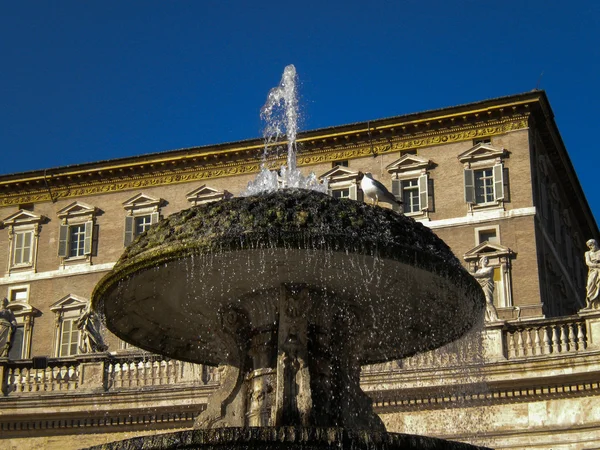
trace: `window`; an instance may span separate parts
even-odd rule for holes
[[[473,145],[475,146],[478,144],[491,144],[491,138],[489,137],[482,137],[484,138],[479,138],[473,139]]]
[[[348,160],[337,160],[339,161],[334,161],[332,164],[332,168],[339,167],[337,166],[344,167],[349,167],[349,163]]]
[[[494,193],[494,179],[492,169],[474,170],[475,188],[475,202],[478,204],[493,202],[495,198]]]
[[[68,257],[75,257],[84,256],[85,248],[85,239],[86,235],[85,230],[85,225],[81,224],[82,225],[73,225],[68,228],[69,232],[69,250]]]
[[[70,319],[64,319],[61,324],[60,337],[59,357],[72,356],[78,353],[79,340],[80,332],[76,325],[77,318],[72,318]]]
[[[28,210],[22,209],[5,219],[0,224],[1,225],[8,228],[9,238],[9,256],[8,272],[35,270],[36,266],[37,242],[42,222],[46,220],[44,216],[39,216]]]
[[[418,179],[411,179],[407,180],[400,180],[400,188],[402,195],[401,194],[404,209],[404,213],[415,213],[421,211],[420,205],[419,186]]]
[[[91,263],[91,258],[93,251],[93,242],[95,235],[95,226],[94,222],[96,213],[96,208],[79,202],[75,202],[59,211],[58,216],[62,221],[59,227],[59,237],[58,254],[62,259],[63,264],[71,261],[77,263],[84,261]]]
[[[493,228],[475,228],[476,238],[476,244],[478,245],[483,242],[496,243],[500,243],[498,225]]]
[[[464,199],[467,204],[480,207],[501,206],[505,198],[505,187],[504,166],[503,159],[507,157],[507,152],[503,149],[499,149],[492,146],[488,143],[482,142],[458,156],[459,161],[463,163],[464,167]]]
[[[350,190],[351,189],[348,188],[344,189],[332,189],[331,192],[332,197],[337,198],[350,198]]]
[[[347,199],[362,201],[363,199],[363,195],[362,191],[359,187],[359,173],[352,171],[342,164],[334,165],[334,167],[320,176],[319,179],[328,184],[328,194],[335,198],[349,198]]]
[[[83,311],[87,306],[87,300],[73,294],[69,294],[51,306],[49,309],[55,313],[56,328],[55,339],[55,357],[64,357],[73,356],[80,353],[80,331],[77,326],[77,322]]]
[[[21,359],[25,358],[23,353],[24,349],[25,325],[18,324],[11,339],[12,345],[10,349],[7,357],[11,360]]]
[[[163,202],[162,199],[157,199],[144,194],[138,194],[123,203],[124,208],[129,212],[125,218],[124,235],[124,245],[127,246],[138,236],[145,232],[152,225],[159,221],[159,216],[160,206]]]
[[[29,305],[29,285],[22,285],[9,287],[7,297],[9,300],[8,307],[14,314],[17,322],[17,326],[12,337],[12,341],[11,348],[8,355],[9,359],[13,360],[29,358],[31,340],[34,317],[38,311]]]
[[[465,253],[464,258],[469,265],[471,272],[476,272],[478,264],[482,256],[488,257],[489,266],[493,268],[494,291],[493,294],[494,305],[499,308],[513,308],[512,295],[512,280],[511,271],[512,261],[515,257],[515,253],[511,249],[500,244],[487,241],[482,241],[477,246]],[[486,233],[483,229],[479,232]],[[492,229],[486,230],[491,233]]]
[[[60,225],[59,242],[59,246],[58,255],[64,258],[80,258],[91,254],[91,243],[93,232],[93,222],[89,221],[85,223],[74,225]]]
[[[404,154],[401,158],[388,166],[387,169],[392,175],[392,192],[399,200],[403,202],[403,206],[394,206],[394,209],[408,215],[426,218],[431,208],[432,202],[430,186],[430,180],[428,172],[434,165],[432,161],[412,154]]]
[[[21,265],[30,265],[32,260],[33,231],[23,231],[21,232],[15,232],[14,237],[15,242],[13,252],[13,266],[15,267]]]

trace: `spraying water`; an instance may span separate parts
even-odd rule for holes
[[[281,80],[278,86],[270,90],[265,103],[261,110],[261,118],[266,122],[263,134],[265,145],[261,170],[255,180],[251,181],[243,195],[247,196],[287,188],[299,188],[327,192],[327,185],[320,183],[314,173],[304,176],[296,166],[296,154],[297,150],[296,141],[298,129],[298,116],[297,74],[294,65],[287,65],[284,70]],[[267,166],[267,160],[276,156],[277,143],[283,138],[287,139],[287,165],[282,166],[279,171],[269,170]]]

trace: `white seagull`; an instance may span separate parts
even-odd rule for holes
[[[383,184],[373,178],[372,173],[366,172],[361,181],[361,186],[363,191],[366,196],[372,199],[374,205],[378,205],[379,201],[396,205],[402,205],[401,201],[397,200],[395,196],[391,193],[388,190]]]

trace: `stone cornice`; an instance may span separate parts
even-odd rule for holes
[[[234,155],[224,155],[220,153],[206,154],[200,158],[190,157],[184,160],[178,159],[119,167],[109,166],[88,171],[79,171],[13,180],[0,180],[0,206],[15,205],[102,194],[119,191],[132,190],[232,176],[256,173],[261,169],[258,153],[252,149],[238,149]],[[378,130],[386,137],[373,137],[371,141],[357,140],[361,133],[341,138],[333,135],[323,136],[318,141],[309,137],[299,139],[298,166],[303,167],[325,162],[398,152],[435,145],[471,140],[480,136],[492,136],[528,127],[528,112],[506,116],[471,124],[467,123],[449,128],[434,129],[430,124],[428,130],[397,133],[394,127]],[[274,166],[282,164],[282,159],[270,161]],[[408,126],[397,124],[402,129]]]

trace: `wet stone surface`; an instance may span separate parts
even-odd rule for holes
[[[271,449],[302,449],[306,450],[319,449],[342,449],[365,450],[379,449],[394,450],[414,450],[418,449],[441,450],[472,450],[485,448],[462,443],[420,436],[391,433],[355,432],[337,428],[264,427],[260,428],[231,428],[189,431],[138,438],[91,447],[90,450],[129,450],[140,449],[155,450],[178,449]]]

